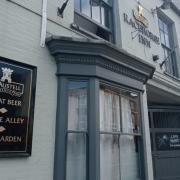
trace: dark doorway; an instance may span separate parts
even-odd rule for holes
[[[180,107],[161,107],[157,106],[159,107],[149,107],[149,113],[150,133],[151,139],[152,155],[153,159],[154,177],[155,180],[180,180]]]

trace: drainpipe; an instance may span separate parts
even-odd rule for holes
[[[47,0],[42,0],[42,4],[43,2],[42,7],[42,20],[41,31],[41,35],[40,46],[43,47],[45,46],[46,33],[47,25]]]

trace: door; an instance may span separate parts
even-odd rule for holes
[[[167,108],[168,107],[158,108],[152,107],[150,108],[149,109],[149,113],[151,144],[153,161],[154,175],[154,179],[157,180],[180,180],[180,109],[178,108],[171,107]]]

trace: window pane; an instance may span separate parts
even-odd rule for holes
[[[165,54],[165,58],[166,56],[165,61],[165,68],[166,72],[170,73],[171,75],[173,72],[173,65],[170,52],[168,49],[164,48]]]
[[[82,13],[88,16],[89,17],[91,17],[90,8],[90,1],[88,0],[82,0],[81,3],[81,5]]]
[[[153,115],[154,124],[155,128],[180,128],[180,113],[174,112],[154,112]]]
[[[168,33],[168,26],[165,22],[164,24],[164,31],[167,35]]]
[[[124,135],[120,137],[120,150],[121,168],[121,180],[140,180],[139,160],[139,156],[138,141],[138,137],[134,136]]]
[[[162,20],[160,18],[159,21],[159,29],[163,31],[164,31],[164,24]]]
[[[165,34],[165,43],[166,47],[170,47],[169,38],[168,34],[165,33],[164,36]]]
[[[175,52],[171,52],[171,56],[172,66],[172,75],[177,76],[178,75],[177,72],[176,57],[176,56]]]
[[[164,61],[165,59],[165,65],[164,63],[165,67],[165,71],[170,74],[176,76],[177,74],[176,73],[176,69],[175,62],[174,53],[172,53],[169,49],[165,48],[164,47],[164,52],[165,56]]]
[[[101,89],[100,92],[100,131],[107,131],[111,132],[114,131],[120,131],[120,96],[116,93],[112,91],[104,90],[106,89]]]
[[[151,150],[153,151],[154,150],[153,141],[153,136],[151,132],[150,134],[151,146]]]
[[[129,98],[131,97],[125,97],[125,96],[121,98],[122,117],[122,120],[123,132],[128,133],[135,133],[139,132],[139,117],[138,106],[137,99],[138,101],[137,97],[133,97],[136,99],[133,100]]]
[[[171,41],[172,37],[171,38],[171,34],[170,32],[172,24],[164,20],[164,21],[159,19],[159,24],[160,34],[161,42],[163,46],[162,47],[164,50],[164,57],[163,61],[165,62],[163,65],[163,69],[169,74],[174,75],[172,76],[177,76],[176,69],[176,64],[175,66],[176,62],[175,63],[176,59],[174,55],[172,55],[171,49],[173,49],[173,41]]]
[[[109,13],[108,9],[102,6],[101,9],[101,13],[102,23],[101,21],[102,25],[103,25],[107,27],[109,27]]]
[[[74,6],[75,10],[76,10],[80,12],[80,0],[74,0]]]
[[[85,180],[86,178],[86,135],[84,134],[68,134],[67,141],[67,152],[66,169],[66,180]]]
[[[162,48],[164,49],[164,54],[165,60],[168,56],[168,50],[166,48]]]
[[[160,35],[161,43],[165,45],[165,43],[164,32],[162,31],[160,31]]]
[[[86,131],[87,129],[87,82],[83,81],[70,81],[68,85],[68,130],[75,130]]]
[[[119,136],[117,135],[107,135],[101,134],[100,137],[100,179],[103,180],[119,180],[120,178],[120,157],[119,140]]]
[[[101,23],[100,16],[100,7],[98,6],[92,6],[92,19],[99,23]]]

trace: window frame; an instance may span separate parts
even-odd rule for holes
[[[138,137],[139,153],[139,167],[138,171],[141,175],[141,179],[145,178],[144,166],[143,141],[142,121],[141,102],[141,92],[130,88],[119,85],[115,83],[111,83],[107,81],[103,81],[97,78],[80,76],[81,77],[75,77],[67,76],[65,77],[61,76],[60,79],[61,83],[59,85],[60,90],[60,94],[58,99],[59,106],[57,106],[59,110],[57,114],[61,115],[57,118],[60,120],[57,125],[60,129],[58,129],[56,136],[58,137],[56,143],[57,148],[63,150],[57,154],[60,154],[58,158],[62,166],[61,171],[63,169],[64,172],[60,172],[61,176],[59,179],[66,180],[66,174],[67,142],[67,133],[69,132],[68,127],[68,83],[71,81],[79,82],[77,81],[87,81],[87,109],[88,107],[87,116],[87,140],[87,145],[86,143],[87,150],[86,158],[87,164],[86,162],[87,171],[86,169],[87,176],[86,180],[100,180],[100,133],[101,135],[100,128],[100,108],[99,110],[100,102],[100,85],[102,84],[119,90],[131,92],[138,94],[138,104],[140,105],[139,112],[140,129],[139,133],[125,133],[120,130],[119,135],[122,136],[130,135],[134,137]],[[55,168],[56,168],[60,167],[58,162],[58,167],[56,165],[57,160],[55,163]],[[56,169],[58,171],[60,169]],[[117,134],[118,133],[112,133]],[[71,129],[70,132],[71,134]]]
[[[80,2],[80,10],[75,9],[75,5],[74,8],[74,23],[70,26],[73,28],[83,33],[84,34],[97,39],[103,39],[110,42],[114,42],[114,35],[113,37],[114,32],[113,25],[114,27],[113,18],[113,4],[111,4],[111,5],[107,3],[103,0],[99,0],[101,1],[99,6],[98,6],[100,9],[100,22],[97,21],[93,19],[92,14],[92,5],[90,1],[90,16],[87,15],[82,12],[81,1],[83,0],[79,0]],[[108,34],[108,39],[105,39],[107,38],[101,36],[82,26],[85,21],[91,26],[96,26],[96,28],[100,28],[107,36]],[[101,7],[106,7],[108,10],[109,14],[108,21],[109,21],[108,26],[102,24],[102,18]],[[83,22],[82,24],[82,21],[82,20],[79,19],[83,19]],[[93,25],[90,25],[91,24]]]
[[[120,99],[119,98],[120,108],[120,130],[118,131],[101,131],[100,126],[99,124],[99,139],[101,135],[107,135],[118,136],[119,141],[118,146],[119,144],[119,152],[120,150],[119,158],[120,172],[119,170],[120,180],[121,178],[123,173],[121,167],[122,163],[121,158],[121,150],[122,152],[121,145],[121,137],[133,136],[134,140],[136,139],[136,144],[137,142],[139,152],[138,153],[138,172],[136,172],[140,175],[140,179],[145,179],[142,168],[143,164],[142,144],[141,140],[142,140],[143,133],[142,135],[142,122],[141,124],[142,119],[140,113],[141,115],[141,108],[138,109],[139,115],[139,132],[124,132],[123,128],[122,111],[122,97],[128,97],[123,94],[125,92],[132,93],[136,93],[138,97],[138,104],[140,107],[140,93],[134,90],[123,87],[113,84],[108,84],[105,82],[100,81],[99,87],[99,91],[100,93],[101,86],[105,86],[109,90],[113,92],[118,94]],[[100,121],[100,111],[99,113],[99,123]],[[99,141],[99,147],[100,145],[100,139]],[[100,98],[99,101],[100,103]],[[99,155],[100,157],[100,152]]]
[[[163,53],[163,57],[165,61],[164,66],[165,66],[165,70],[164,73],[171,76],[178,77],[177,63],[176,52],[174,48],[175,48],[174,44],[175,44],[173,35],[172,31],[173,25],[174,22],[161,12],[158,11],[158,26],[160,38],[161,37],[163,33],[163,36],[165,43],[161,41],[161,45]],[[169,43],[168,41],[169,47],[166,43],[165,35],[168,35],[168,37]],[[160,20],[163,24],[163,29],[161,29],[160,22]],[[164,25],[168,26],[167,27],[167,33],[164,29]],[[169,56],[165,56],[165,51],[167,51],[168,55]]]
[[[66,174],[67,172],[67,155],[68,149],[67,151],[68,147],[68,135],[71,134],[79,135],[80,134],[85,136],[86,138],[86,146],[85,144],[86,152],[86,164],[85,162],[86,166],[86,170],[85,175],[86,173],[86,180],[88,176],[88,158],[87,154],[88,150],[88,120],[89,122],[88,117],[88,112],[87,114],[87,125],[86,130],[72,130],[68,128],[69,118],[67,114],[67,120],[66,124],[67,122],[66,136],[65,134],[66,138],[66,168],[65,166],[66,170]],[[69,78],[71,79],[67,79],[67,93],[68,91],[67,96],[67,112],[69,112],[69,91],[68,93],[69,89],[68,86],[70,82],[86,82],[87,86],[86,87],[87,95],[86,99],[87,97],[87,111],[89,107],[89,102],[88,104],[89,99],[88,97],[89,81],[87,79],[77,78],[79,79]],[[66,180],[66,176],[65,174],[65,178]]]
[[[164,151],[166,150],[159,150],[157,149],[155,139],[156,133],[163,132],[161,133],[166,132],[164,133],[169,132],[179,132],[180,130],[180,128],[167,128],[163,127],[159,128],[155,127],[154,120],[154,113],[179,113],[180,111],[180,107],[176,106],[166,106],[168,107],[162,106],[149,106],[149,121],[151,125],[150,129],[151,141],[152,152],[155,153],[164,153],[169,151],[170,150]],[[177,152],[178,152],[179,154],[180,150],[173,150],[172,153]]]

